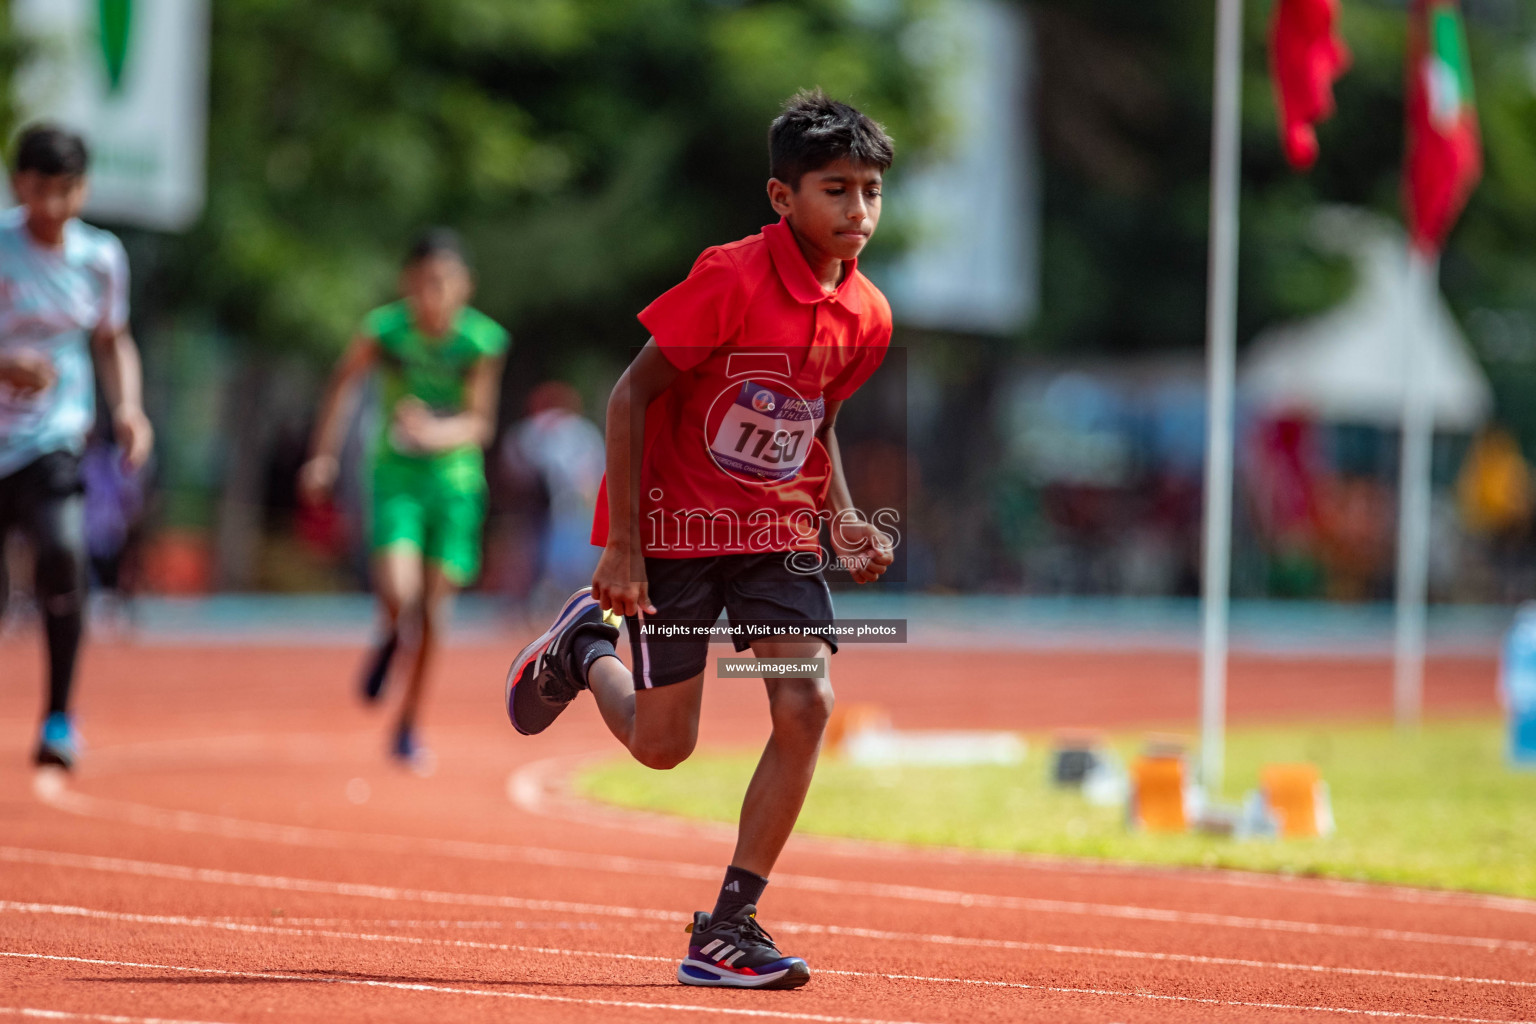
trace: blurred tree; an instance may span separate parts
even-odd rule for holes
[[[427,223],[450,223],[467,234],[481,271],[480,305],[554,354],[638,343],[632,314],[685,270],[704,246],[739,236],[772,218],[762,194],[765,175],[764,131],[778,104],[798,88],[818,84],[885,120],[902,145],[911,146],[923,121],[924,76],[903,50],[903,34],[920,14],[923,0],[781,0],[765,3],[694,0],[338,0],[319,5],[296,0],[222,0],[214,6],[208,212],[197,230],[175,241],[164,263],[176,304],[188,311],[211,311],[224,329],[257,345],[329,354],[343,343],[365,309],[389,297],[402,248]]]

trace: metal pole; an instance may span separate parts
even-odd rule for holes
[[[1202,611],[1201,710],[1201,780],[1210,795],[1219,794],[1223,781],[1232,513],[1238,190],[1240,170],[1240,99],[1242,55],[1242,0],[1217,0],[1207,320],[1208,399]]]
[[[1399,510],[1394,652],[1394,717],[1399,728],[1416,728],[1421,720],[1427,608],[1427,588],[1430,535],[1432,453],[1434,418],[1430,385],[1433,375],[1432,354],[1425,325],[1430,311],[1438,262],[1414,247],[1410,249],[1406,276],[1408,293],[1403,304],[1403,354],[1405,377],[1399,475]]]

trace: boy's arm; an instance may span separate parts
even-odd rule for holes
[[[398,403],[395,413],[397,425],[424,451],[445,451],[468,446],[483,447],[489,444],[494,434],[501,376],[504,359],[499,356],[487,356],[477,360],[469,373],[465,387],[467,400],[465,411],[452,416],[437,417],[420,401],[408,398]]]
[[[362,333],[353,339],[339,361],[328,383],[312,438],[309,458],[300,470],[300,488],[302,496],[311,503],[321,503],[329,496],[339,469],[338,457],[343,440],[343,427],[353,408],[361,379],[377,362],[379,350],[377,340]]]
[[[829,399],[818,436],[828,454],[831,468],[826,508],[831,514],[829,532],[835,552],[847,560],[847,567],[854,581],[861,584],[874,581],[885,572],[894,559],[890,538],[867,520],[855,506],[846,480],[835,430],[835,420],[843,402]]]
[[[142,408],[142,372],[139,352],[126,326],[116,326],[105,320],[92,332],[90,342],[92,354],[112,417],[115,435],[128,465],[135,470],[147,461],[153,446],[153,428]]]
[[[592,592],[604,609],[627,615],[657,612],[649,601],[639,521],[641,467],[647,408],[654,399],[671,386],[680,373],[652,338],[621,376],[610,395],[606,415],[606,461],[609,522],[608,540],[593,577]]]

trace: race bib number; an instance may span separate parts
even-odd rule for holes
[[[784,480],[796,475],[805,462],[825,411],[825,402],[820,396],[813,402],[748,379],[740,385],[710,444],[710,454],[718,465],[732,475],[758,482]]]

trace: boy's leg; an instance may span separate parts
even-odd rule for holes
[[[744,798],[733,866],[766,878],[770,873],[797,820],[814,773],[834,698],[829,678],[771,678],[766,680],[773,729]],[[815,641],[757,641],[751,649],[760,658],[828,659],[831,651],[825,643]]]
[[[420,551],[412,545],[397,544],[376,552],[373,559],[373,575],[375,592],[384,618],[386,632],[397,633],[406,614],[419,606],[424,588],[423,575],[423,561]]]
[[[414,616],[421,603],[424,586],[422,556],[415,544],[397,543],[375,551],[372,567],[373,584],[383,621],[380,637],[363,673],[362,694],[365,700],[371,702],[378,700],[388,680],[399,645],[402,625],[407,618]]]
[[[696,744],[703,689],[703,673],[678,683],[636,691],[631,670],[616,657],[603,657],[592,663],[588,669],[587,680],[605,723],[613,734],[642,765],[660,770],[673,768],[690,756]]]
[[[407,688],[401,705],[398,722],[399,732],[409,732],[415,725],[422,698],[426,690],[430,664],[436,652],[456,587],[440,564],[430,563],[426,565],[418,637]]]
[[[35,557],[35,594],[44,625],[48,657],[48,683],[45,720],[34,762],[71,768],[75,762],[77,742],[69,712],[84,624],[86,594],[84,508],[76,458],[66,452],[46,456],[21,471],[24,477],[14,480],[17,521],[32,545]]]

